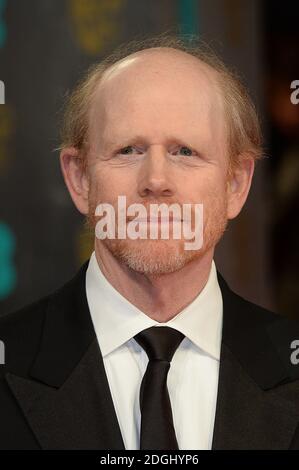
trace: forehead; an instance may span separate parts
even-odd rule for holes
[[[208,66],[189,54],[178,51],[168,53],[149,50],[144,53],[127,57],[107,70],[95,93],[90,119],[90,124],[93,131],[101,134],[101,138],[113,140],[132,132],[158,139],[170,134],[179,132],[190,133],[201,132],[207,138],[219,133],[223,127],[221,94],[219,89],[216,72]]]

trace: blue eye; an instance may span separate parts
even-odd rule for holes
[[[125,147],[124,147],[117,151],[117,154],[122,155],[140,154],[143,151],[135,147],[130,145]]]
[[[130,155],[134,153],[135,152],[139,153],[138,149],[135,147],[130,145],[120,149],[117,153],[121,155]],[[193,154],[193,150],[185,146],[181,146],[179,150],[179,153],[185,156],[192,156]]]
[[[128,146],[123,148],[121,148],[119,153],[122,154],[128,154],[131,153],[127,150],[129,149],[133,149],[133,148],[132,146]]]
[[[192,152],[193,153],[191,149],[190,149],[187,147],[184,146],[180,147],[181,154],[182,153],[184,154],[182,155],[188,156],[192,156]]]

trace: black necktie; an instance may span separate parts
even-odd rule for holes
[[[177,348],[185,336],[178,331],[169,327],[159,326],[148,328],[134,337],[147,354],[149,361],[141,383],[139,399],[140,399],[141,422],[140,443],[140,449],[155,450],[178,450],[178,446],[173,423],[171,404],[167,387],[167,376],[172,358]]]

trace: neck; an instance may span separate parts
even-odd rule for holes
[[[201,257],[191,261],[178,271],[157,276],[136,272],[115,258],[104,245],[95,243],[95,249],[96,259],[103,274],[113,287],[131,303],[155,321],[162,322],[166,322],[170,320],[174,317],[189,304],[191,303],[202,290],[207,282],[210,272],[214,249],[207,252]]]

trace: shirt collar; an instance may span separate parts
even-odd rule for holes
[[[208,280],[203,289],[191,303],[168,322],[163,323],[155,321],[131,303],[114,288],[103,274],[99,266],[94,251],[90,259],[86,274],[86,293],[91,316],[103,357],[108,354],[129,340],[141,331],[152,326],[169,326],[179,331],[187,337],[190,341],[207,354],[218,360],[220,356],[220,352],[222,328],[222,317],[223,305],[221,292],[218,282],[215,263],[213,259]]]

